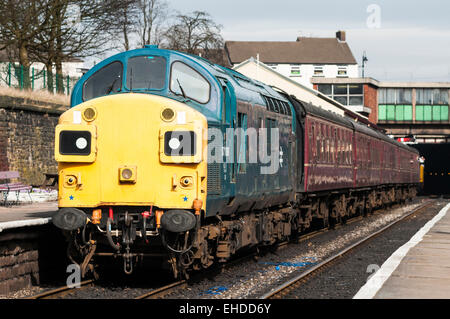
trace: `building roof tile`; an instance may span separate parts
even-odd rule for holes
[[[231,64],[241,63],[251,57],[256,57],[259,53],[259,60],[267,64],[357,64],[357,63],[347,43],[336,38],[318,38],[300,37],[295,41],[278,42],[274,41],[227,41],[225,45]]]

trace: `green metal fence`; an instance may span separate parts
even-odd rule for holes
[[[26,67],[17,63],[0,63],[0,84],[19,89],[44,90],[55,93],[70,95],[71,92],[75,84],[81,77],[72,77],[63,74],[49,73],[46,68]]]

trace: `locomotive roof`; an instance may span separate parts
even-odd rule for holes
[[[150,45],[143,48],[122,52],[112,56],[102,61],[89,70],[77,83],[72,91],[71,104],[72,107],[81,103],[84,101],[82,97],[83,84],[93,75],[102,68],[116,61],[121,62],[126,69],[128,59],[135,56],[150,55],[157,55],[165,57],[169,61],[176,61],[181,57],[191,66],[206,75],[212,86],[217,92],[221,91],[221,79],[227,81],[233,86],[234,90],[233,94],[240,100],[254,104],[258,104],[267,107],[265,98],[268,97],[286,102],[285,97],[277,92],[268,85],[250,78],[236,71],[213,63],[208,60],[196,55],[171,50],[161,49],[154,45]],[[181,100],[186,103],[191,103],[193,107],[204,113],[208,120],[217,120],[221,117],[217,112],[208,110],[208,108],[191,101],[187,101],[182,97],[171,93],[167,84],[162,90],[152,90],[151,93]],[[124,77],[122,90],[118,93],[123,93],[133,91],[125,87],[125,74]],[[218,97],[214,99],[207,103],[218,103]],[[140,93],[145,93],[144,90],[139,90]]]

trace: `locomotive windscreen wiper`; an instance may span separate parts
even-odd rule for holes
[[[107,94],[111,93],[116,82],[120,77],[121,76],[119,76],[115,78],[112,83],[110,87],[109,85],[107,92],[105,93]]]
[[[182,87],[179,80],[178,81],[178,77],[176,80],[178,84],[184,98],[186,99],[187,98],[183,88]]]

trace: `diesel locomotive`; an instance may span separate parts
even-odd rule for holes
[[[207,268],[216,262],[226,262],[239,250],[269,245],[292,238],[316,224],[326,227],[345,222],[349,217],[397,202],[403,202],[415,196],[419,180],[419,152],[390,138],[367,125],[308,104],[280,90],[194,55],[147,46],[141,49],[119,53],[97,64],[78,81],[71,96],[71,108],[60,116],[55,135],[55,153],[59,175],[59,210],[52,222],[68,236],[68,257],[81,267],[82,276],[95,269],[95,265],[105,258],[122,257],[124,273],[131,273],[138,262],[145,259],[158,260],[170,268],[177,277],[188,275],[189,271]]]

